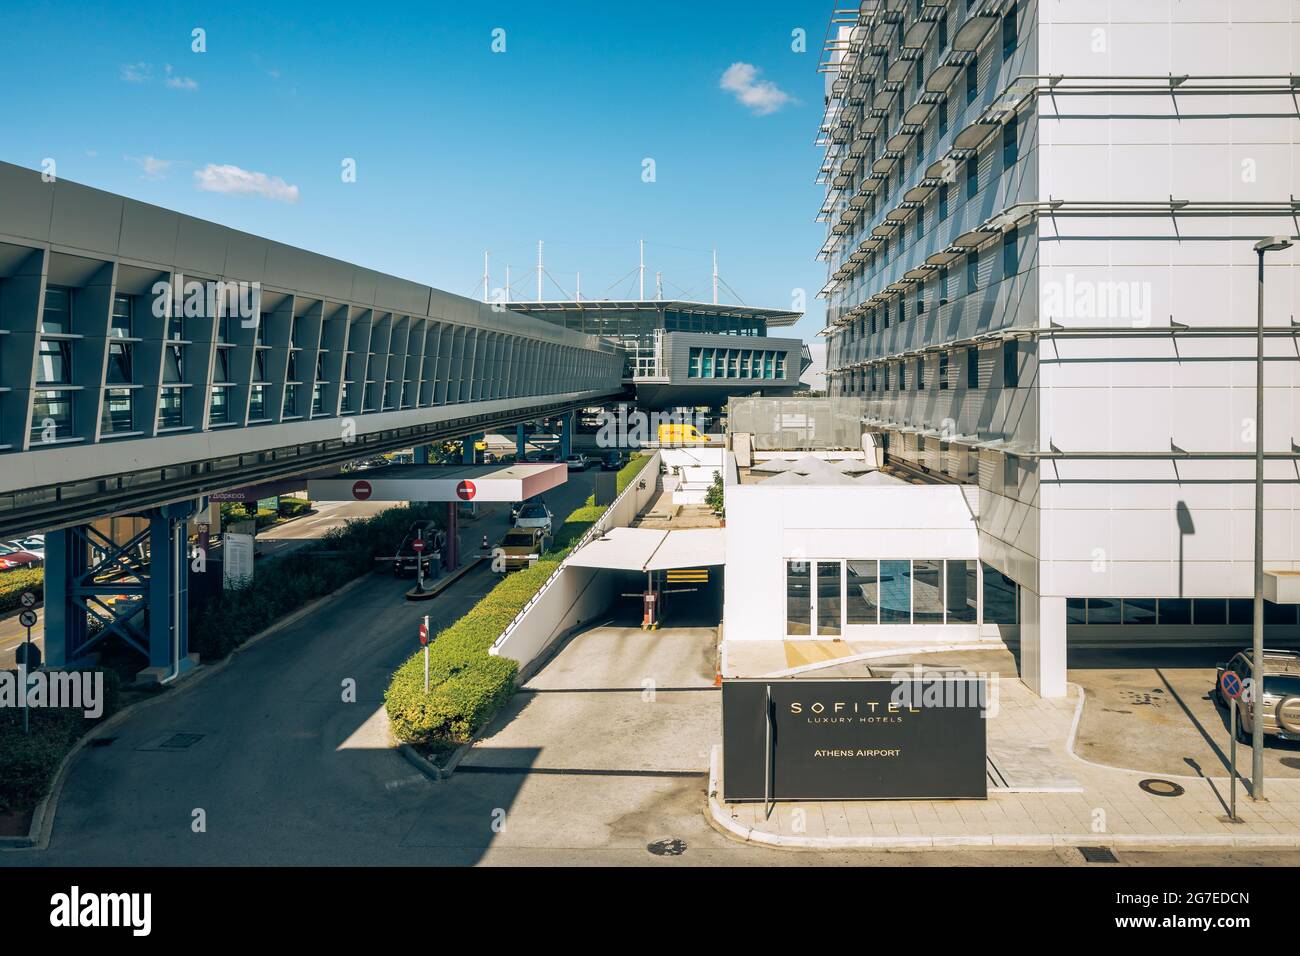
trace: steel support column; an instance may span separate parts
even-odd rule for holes
[[[516,460],[520,462],[524,461],[526,454],[526,428],[524,423],[521,423],[516,426]]]
[[[576,420],[576,413],[571,410],[559,418],[560,426],[560,446],[559,457],[562,462],[572,453],[572,441]]]
[[[413,450],[414,454],[414,462],[417,464],[430,464],[430,446],[426,444],[415,445]]]
[[[472,435],[466,436],[461,440],[462,448],[462,464],[472,465],[479,463],[479,455],[476,446],[478,442],[483,440],[485,434],[481,433],[477,433]]]

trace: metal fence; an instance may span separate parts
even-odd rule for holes
[[[802,450],[861,449],[862,417],[865,413],[865,399],[846,397],[799,398],[755,397],[732,397],[728,403],[728,432],[752,434],[752,447],[756,450]]]

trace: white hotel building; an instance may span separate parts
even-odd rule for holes
[[[1297,235],[1297,182],[1300,178],[1300,0],[869,0],[835,15],[826,63],[827,107],[823,124],[827,282],[829,394],[863,398],[867,425],[883,433],[889,457],[938,482],[978,484],[977,531],[982,625],[996,624],[1019,647],[1022,677],[1044,696],[1064,693],[1067,646],[1201,642],[1248,645],[1253,587],[1254,443],[1258,239]],[[1264,259],[1266,643],[1296,641],[1300,561],[1300,351],[1297,344],[1298,246]],[[988,596],[999,589],[1014,596],[995,612]],[[843,562],[901,555],[843,554]]]

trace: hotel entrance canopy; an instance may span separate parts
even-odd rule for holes
[[[523,501],[565,483],[568,469],[564,463],[520,463],[507,465],[393,465],[308,481],[308,496],[315,501],[372,501],[452,502],[457,501],[512,502]]]

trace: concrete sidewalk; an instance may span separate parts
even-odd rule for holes
[[[714,749],[707,812],[714,825],[735,838],[764,845],[824,849],[859,847],[877,849],[969,846],[1006,847],[1109,846],[1300,847],[1300,779],[1267,779],[1267,800],[1256,805],[1246,794],[1243,782],[1238,785],[1237,810],[1242,823],[1227,822],[1230,778],[1225,767],[1204,768],[1214,776],[1152,774],[1100,765],[1074,756],[1074,742],[1084,703],[1082,688],[1072,684],[1068,698],[1048,700],[1037,697],[1017,679],[1000,680],[1000,706],[989,727],[990,785],[986,801],[883,801],[779,803],[767,819],[762,804],[723,804],[720,748]],[[1174,782],[1185,791],[1179,796],[1158,796],[1140,789],[1139,782],[1153,777]]]

